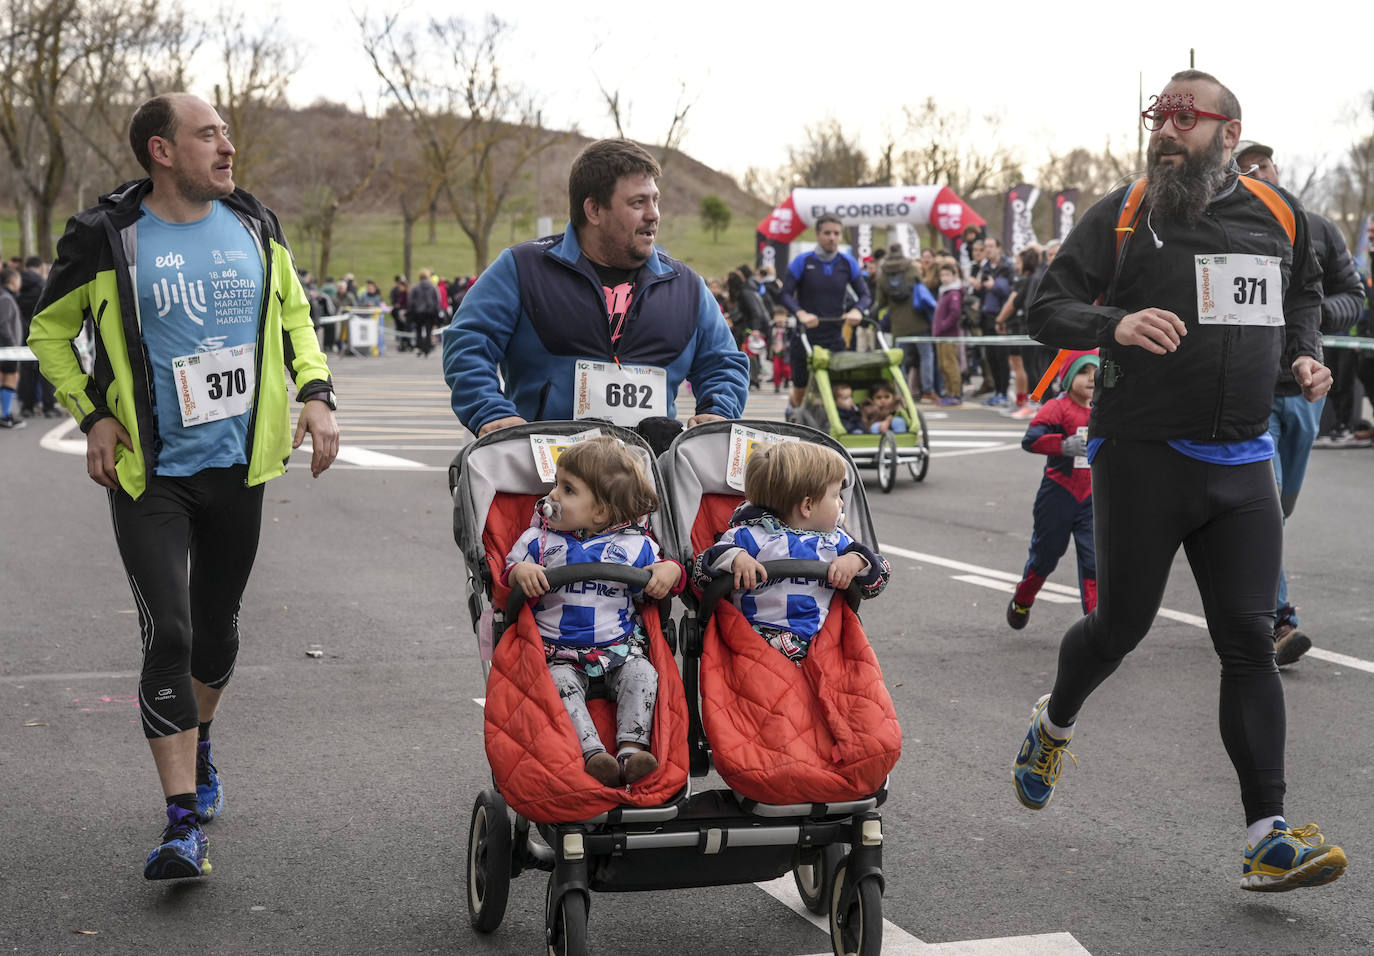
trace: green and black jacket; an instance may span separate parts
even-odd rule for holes
[[[121,486],[135,499],[141,497],[156,463],[152,376],[140,331],[141,322],[129,263],[137,263],[137,221],[142,215],[141,204],[152,183],[144,178],[126,184],[69,220],[33,320],[28,342],[59,399],[87,432],[100,418],[116,417],[132,438],[133,450],[117,447],[116,467]],[[283,474],[291,451],[292,433],[285,377],[272,369],[289,369],[300,401],[317,392],[333,390],[328,368],[311,323],[309,305],[277,217],[249,193],[237,189],[223,201],[254,237],[264,264],[265,281],[257,333],[256,388],[247,438],[248,484],[256,485]],[[96,329],[93,373],[83,373],[73,342],[88,317]]]

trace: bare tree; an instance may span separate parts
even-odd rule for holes
[[[222,74],[214,86],[215,106],[231,131],[237,152],[234,161],[235,182],[249,190],[258,189],[285,169],[293,158],[292,137],[286,134],[291,120],[285,113],[287,88],[299,58],[289,37],[284,33],[279,16],[268,21],[252,20],[245,13],[225,5],[218,11],[213,39],[220,57]]]
[[[664,137],[658,149],[657,160],[662,171],[666,172],[674,153],[679,152],[687,130],[687,117],[697,98],[690,98],[686,81],[682,81]],[[626,130],[630,108],[629,101],[623,100],[620,89],[610,90],[597,77],[597,85],[605,102],[608,114],[612,121],[618,137],[628,138]]]
[[[913,145],[896,158],[896,172],[909,184],[945,184],[961,196],[968,198],[983,192],[1000,190],[1020,177],[1016,161],[1009,148],[1001,144],[999,135],[1000,119],[993,115],[982,117],[982,128],[974,133],[968,113],[948,109],[929,97],[916,107],[904,106],[905,129],[900,140]]]
[[[866,154],[855,140],[848,137],[839,121],[833,117],[805,128],[806,143],[799,147],[789,147],[788,177],[791,187],[845,187],[865,185],[869,182],[870,168]]]
[[[545,131],[533,97],[505,78],[500,67],[500,47],[507,28],[501,20],[490,16],[477,27],[462,18],[430,19],[421,35],[402,25],[398,15],[390,15],[378,26],[363,21],[364,49],[398,109],[409,119],[427,167],[441,183],[440,194],[473,247],[478,270],[490,262],[491,232],[514,192],[527,182],[526,165],[538,154],[567,139],[568,134]]]
[[[0,52],[0,136],[20,187],[20,218],[35,223],[33,243],[21,253],[53,257],[53,214],[69,180],[73,153],[93,155],[121,170],[130,167],[127,161],[116,161],[110,132],[118,127],[114,118],[122,112],[126,123],[132,88],[126,78],[152,71],[165,23],[155,0],[5,0],[10,31]],[[168,17],[179,17],[179,10],[171,7]]]

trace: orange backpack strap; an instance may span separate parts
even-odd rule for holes
[[[1296,242],[1296,223],[1293,209],[1278,191],[1266,183],[1248,176],[1241,176],[1238,181],[1249,189],[1256,197],[1260,199],[1283,227],[1291,243]]]
[[[1142,177],[1134,182],[1123,199],[1119,212],[1117,224],[1115,228],[1116,238],[1116,249],[1119,253],[1122,246],[1128,236],[1133,232],[1140,215],[1142,203],[1147,185],[1147,180]]]

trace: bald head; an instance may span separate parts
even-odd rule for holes
[[[131,120],[129,130],[130,144],[135,157],[145,172],[152,172],[152,161],[149,148],[149,140],[154,136],[173,141],[176,136],[179,109],[187,105],[208,105],[191,93],[175,92],[157,95],[140,105]]]

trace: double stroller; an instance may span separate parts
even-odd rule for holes
[[[590,429],[617,437],[633,452],[659,492],[660,509],[646,520],[663,553],[690,568],[694,556],[714,543],[743,497],[737,478],[750,441],[792,438],[822,443],[845,455],[838,442],[805,426],[761,421],[707,423],[681,433],[660,458],[633,429],[586,421],[529,423],[492,432],[463,448],[450,468],[455,536],[466,566],[468,604],[486,676],[485,737],[493,784],[476,797],[468,834],[465,883],[470,921],[479,932],[493,932],[503,920],[512,879],[528,869],[548,872],[544,923],[549,954],[585,953],[591,891],[639,891],[761,882],[792,874],[802,901],[812,913],[827,914],[835,954],[877,954],[882,936],[881,806],[889,772],[900,754],[901,732],[876,659],[855,613],[857,590],[840,594],[800,668],[758,638],[728,598],[733,579],[724,574],[702,592],[683,591],[686,614],[675,620],[670,599],[643,605],[641,615],[659,685],[650,746],[660,766],[633,786],[611,789],[588,775],[566,711],[547,669],[541,639],[523,595],[500,584],[506,556],[549,486],[536,460],[542,448]],[[648,571],[618,565],[586,564],[545,570],[550,589],[588,578],[647,584]],[[846,510],[850,535],[877,551],[877,540],[854,465],[847,457]],[[829,565],[812,560],[766,563],[769,576],[825,578]],[[589,698],[592,717],[612,753],[615,748],[614,702]],[[704,786],[713,766],[725,786]]]

